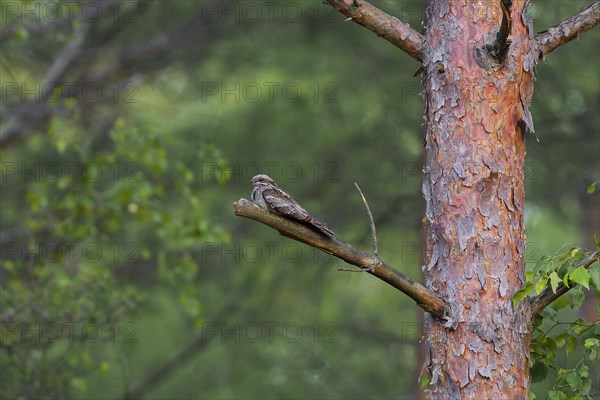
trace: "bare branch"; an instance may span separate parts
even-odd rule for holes
[[[597,25],[600,21],[600,2],[596,1],[595,3],[557,25],[545,31],[538,33],[535,38],[536,42],[538,57],[543,59],[550,53],[559,47],[575,38]]]
[[[371,232],[372,236],[372,240],[374,248],[374,250],[373,254],[377,257],[378,257],[378,247],[376,229],[372,213],[371,214],[370,208],[366,200],[366,199],[357,183],[355,183],[355,187],[356,187],[359,193],[367,211],[370,221]]]
[[[299,223],[268,212],[245,199],[241,199],[234,203],[236,215],[254,220],[278,230],[280,234],[318,249],[334,256],[350,264],[363,269],[411,297],[416,303],[426,311],[441,319],[445,319],[446,303],[429,289],[386,264],[377,257],[354,248],[350,244],[322,235]]]
[[[55,58],[54,62],[48,71],[42,82],[42,88],[49,84],[53,84],[63,77],[67,70],[78,55],[80,53],[82,44],[83,44],[90,29],[90,25],[84,22],[77,31],[74,40],[68,42],[60,54]]]
[[[562,283],[558,285],[556,292],[554,292],[548,288],[541,293],[532,300],[532,315],[536,315],[561,296],[565,294],[572,288],[577,285],[573,283],[568,287]],[[600,251],[596,251],[585,261],[580,265],[587,269],[595,262],[599,260]]]
[[[351,20],[367,28],[390,42],[404,51],[418,61],[422,61],[423,43],[423,36],[405,23],[363,0],[325,0],[333,7]]]

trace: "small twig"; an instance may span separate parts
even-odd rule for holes
[[[367,201],[358,184],[355,181],[355,186],[360,195],[364,205],[367,211],[370,221],[371,232],[374,249],[373,255],[379,260],[378,251],[378,247],[376,231],[374,220]],[[337,270],[341,272],[373,272],[375,266],[362,267],[361,265],[360,269],[349,269],[340,267],[339,266]]]
[[[355,181],[355,186],[360,195],[364,205],[367,211],[370,221],[371,232],[372,236],[372,240],[374,248],[373,254],[378,258],[378,245],[377,238],[376,229],[373,217],[369,206],[364,195],[363,194],[358,184]]]

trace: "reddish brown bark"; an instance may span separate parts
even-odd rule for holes
[[[505,398],[516,399],[529,397],[529,372],[530,310],[526,301],[513,310],[511,298],[524,282],[524,259],[525,237],[523,216],[524,188],[525,129],[534,127],[528,109],[533,89],[533,69],[537,58],[533,50],[533,35],[525,17],[523,0],[514,1],[510,10],[511,42],[504,61],[499,63],[490,53],[502,22],[503,14],[500,2],[463,2],[438,0],[432,2],[428,10],[428,22],[423,55],[427,131],[426,136],[426,161],[423,178],[423,192],[426,202],[427,257],[424,272],[426,286],[438,292],[452,307],[451,319],[445,323],[425,317],[425,334],[428,352],[425,366],[431,381],[430,394],[432,398],[494,399]]]

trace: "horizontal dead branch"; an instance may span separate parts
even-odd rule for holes
[[[350,264],[358,267],[375,276],[401,291],[413,299],[423,309],[439,318],[444,319],[446,306],[445,302],[429,289],[381,261],[378,257],[364,252],[353,247],[349,244],[320,234],[301,224],[264,210],[246,199],[242,199],[234,203],[236,215],[257,221],[275,229],[282,235],[303,243],[332,255]]]

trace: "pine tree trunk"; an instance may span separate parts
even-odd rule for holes
[[[533,75],[536,59],[532,50],[532,31],[524,12],[525,2],[514,0],[509,19],[498,1],[446,1],[434,0],[429,7],[424,52],[424,93],[426,109],[426,161],[423,173],[423,193],[426,203],[425,229],[427,237],[427,253],[424,274],[426,284],[452,304],[452,316],[446,325],[428,315],[425,321],[426,368],[431,380],[430,395],[435,399],[520,399],[529,397],[529,370],[530,312],[526,301],[513,310],[511,298],[524,282],[524,168],[526,131],[533,128],[528,108],[533,90]],[[503,18],[507,19],[512,42],[502,62],[491,56],[485,45],[494,43]]]

